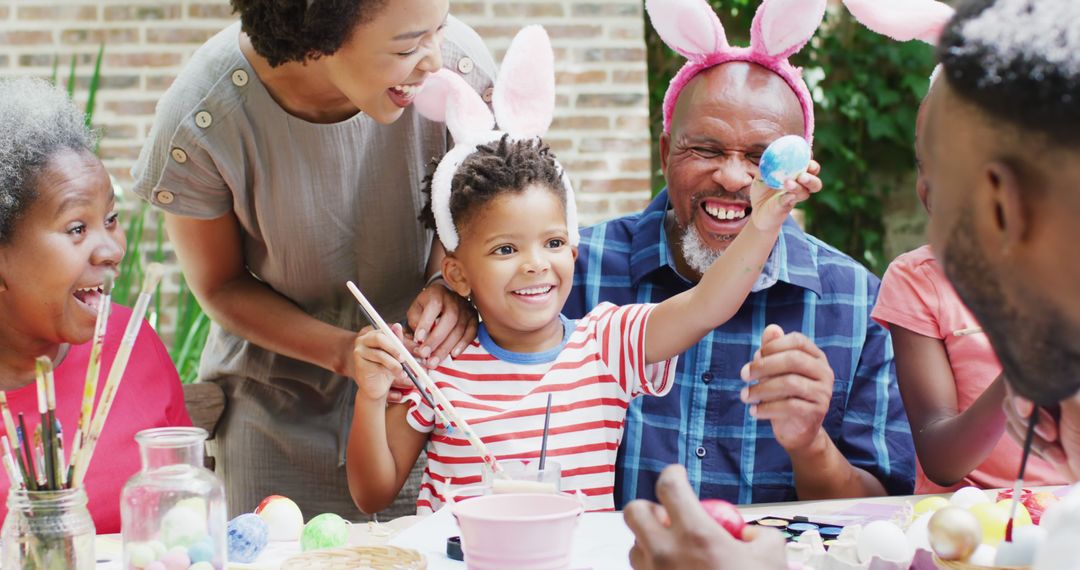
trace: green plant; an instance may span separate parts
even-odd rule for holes
[[[932,48],[918,42],[898,43],[866,30],[841,8],[830,10],[811,45],[792,58],[795,65],[802,66],[816,102],[815,158],[822,164],[823,191],[804,205],[809,231],[881,274],[889,260],[884,258],[883,196],[903,177],[911,172],[914,162],[913,145],[915,119],[919,102],[928,87],[928,77],[933,66]],[[661,102],[669,82],[684,60],[665,46],[650,26],[645,26],[650,80],[650,113],[654,141],[661,132]],[[752,17],[761,0],[709,0],[719,14],[732,44],[746,45]],[[657,149],[653,147],[654,189],[663,186]]]

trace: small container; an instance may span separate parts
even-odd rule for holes
[[[493,494],[530,492],[549,493],[558,493],[561,489],[561,467],[558,462],[547,460],[543,470],[539,470],[539,461],[504,460],[497,462],[506,477],[496,477],[489,469],[485,468],[482,474],[482,485]]]
[[[188,560],[191,565],[202,562],[218,570],[225,568],[227,552],[227,516],[223,483],[212,473],[203,467],[205,441],[208,433],[200,428],[171,427],[142,430],[135,437],[140,447],[142,469],[126,483],[121,496],[121,509],[124,568],[143,568],[155,561],[162,561],[168,568],[174,559]]]
[[[7,501],[8,513],[3,524],[2,533],[3,568],[17,568],[27,570],[93,570],[96,565],[94,549],[95,527],[87,507],[87,497],[83,488],[75,488],[56,491],[36,491],[14,490],[9,493]]]

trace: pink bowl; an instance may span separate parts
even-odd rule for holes
[[[561,494],[500,494],[477,497],[451,504],[450,508],[461,529],[462,543],[467,568],[471,570],[564,570],[570,567],[573,534],[583,509],[579,501],[573,496]]]

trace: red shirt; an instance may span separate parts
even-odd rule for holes
[[[99,534],[121,532],[120,495],[125,482],[141,468],[139,450],[133,436],[140,430],[156,427],[192,425],[186,410],[180,381],[176,369],[156,332],[144,321],[135,343],[124,375],[87,472],[84,484],[89,500],[88,506]],[[62,426],[66,463],[70,462],[69,455],[77,427],[87,366],[92,343],[72,347],[55,371],[56,399],[56,415]],[[118,350],[131,310],[114,303],[106,332],[97,399],[101,396],[107,375]],[[17,426],[19,413],[23,412],[27,430],[31,434],[40,422],[35,382],[7,393],[10,408]],[[0,480],[0,517],[6,516],[9,481],[5,475]]]

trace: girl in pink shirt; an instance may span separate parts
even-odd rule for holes
[[[915,493],[922,494],[945,492],[967,485],[989,488],[1009,487],[1016,481],[1022,449],[1012,438],[1004,436],[1005,418],[1002,405],[1006,392],[1001,366],[987,338],[950,283],[927,245],[895,258],[884,276],[872,317],[892,332],[899,387],[908,415],[918,459]],[[1032,454],[1025,471],[1025,484],[1033,486],[1066,483],[1049,463]],[[931,193],[920,161],[917,193],[927,211],[931,213]],[[921,156],[924,142],[919,138],[924,115],[921,109],[916,127],[916,155]],[[933,86],[927,98],[934,95]]]

